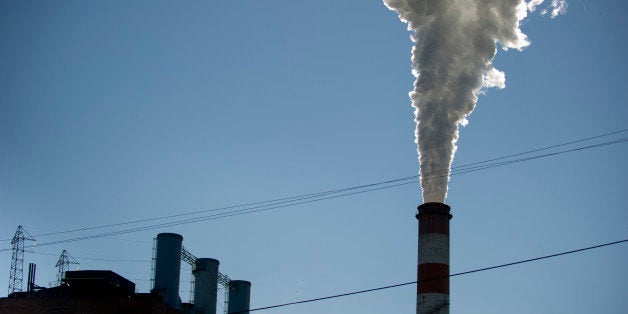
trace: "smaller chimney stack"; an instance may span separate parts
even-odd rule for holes
[[[228,312],[228,313],[249,314],[250,306],[250,294],[251,284],[249,281],[239,280],[233,280],[229,282]]]
[[[194,311],[200,313],[216,314],[218,281],[218,275],[219,261],[211,258],[198,258],[195,263],[195,268],[193,271],[195,288],[194,289]]]
[[[28,277],[27,288],[27,292],[33,292],[34,290],[35,284],[36,264],[32,263],[29,263]]]

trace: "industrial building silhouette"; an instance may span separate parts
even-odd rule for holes
[[[35,284],[35,269],[34,264],[29,265],[27,292],[17,291],[9,294],[7,298],[0,298],[0,313],[13,313],[17,314],[36,313],[98,314],[105,313],[143,313],[184,314],[191,313],[216,314],[218,285],[224,288],[227,305],[225,313],[249,313],[251,283],[243,280],[233,280],[218,271],[219,261],[211,258],[197,258],[182,246],[183,236],[173,233],[159,233],[155,239],[153,258],[152,287],[150,293],[135,293],[135,283],[110,270],[96,270],[66,271],[60,285],[50,288],[40,287]],[[194,277],[194,300],[190,303],[182,303],[179,294],[179,277],[182,261],[191,264]]]

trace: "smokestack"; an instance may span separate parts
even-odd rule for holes
[[[449,243],[449,222],[452,217],[449,206],[445,204],[436,202],[429,202],[418,206],[418,212],[416,216],[418,220],[419,226],[417,285],[417,305],[416,314],[423,314],[432,313],[435,314],[449,314]]]
[[[181,260],[181,255],[183,236],[173,233],[161,233],[157,235],[157,243],[155,271],[154,277],[155,279],[154,286],[151,292],[156,293],[162,296],[166,304],[178,310],[181,308],[181,301],[179,295],[179,287]]]
[[[228,313],[236,313],[249,314],[250,304],[250,292],[251,284],[249,281],[239,280],[233,280],[229,282]]]
[[[193,272],[195,280],[194,297],[194,309],[195,313],[199,313],[216,314],[218,275],[219,261],[211,258],[200,258],[196,260],[195,269]]]
[[[27,288],[27,292],[33,292],[34,290],[35,284],[36,264],[32,263],[29,263],[28,277]]]

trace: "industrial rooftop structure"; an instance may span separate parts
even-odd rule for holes
[[[232,280],[227,276],[219,272],[219,260],[211,258],[197,258],[182,245],[183,236],[173,233],[161,233],[154,239],[152,271],[152,287],[150,293],[137,293],[135,283],[110,270],[94,270],[68,271],[69,264],[78,263],[64,250],[56,266],[58,270],[58,280],[55,286],[46,288],[35,284],[35,264],[29,263],[27,291],[22,291],[22,285],[24,254],[24,242],[33,239],[20,225],[12,243],[14,250],[11,264],[9,294],[7,298],[0,298],[0,313],[95,313],[193,313],[216,314],[218,289],[223,289],[225,293],[225,313],[249,313],[251,282],[240,280]],[[182,303],[179,294],[181,260],[191,265],[194,278],[192,298],[189,303]]]

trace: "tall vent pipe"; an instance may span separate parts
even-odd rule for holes
[[[29,263],[28,278],[27,287],[27,291],[29,292],[33,292],[35,288],[36,265],[37,264],[31,263]]]
[[[429,202],[418,206],[418,212],[416,216],[419,223],[417,287],[417,314],[425,314],[429,313],[438,314],[449,314],[449,263],[450,255],[449,222],[452,217],[450,213],[450,207],[446,204],[434,202]]]
[[[249,314],[250,306],[250,294],[251,284],[249,281],[239,280],[233,280],[229,282],[228,312],[228,313]]]
[[[157,244],[154,280],[154,286],[151,292],[156,293],[162,296],[165,303],[179,311],[181,307],[181,301],[179,295],[179,287],[181,260],[181,253],[183,237],[181,235],[173,233],[161,233],[157,235]]]
[[[195,268],[193,272],[195,282],[194,285],[194,309],[195,313],[199,313],[216,314],[218,281],[218,275],[219,261],[211,258],[198,258],[195,263]]]

